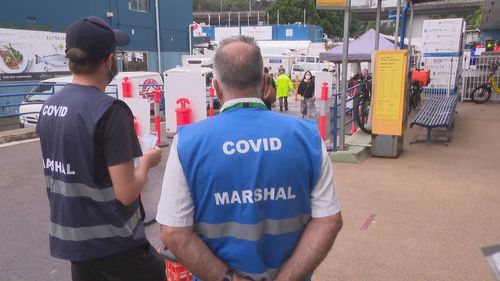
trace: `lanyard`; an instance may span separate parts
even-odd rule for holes
[[[224,108],[222,112],[224,112],[237,108],[256,108],[267,109],[264,104],[256,102],[239,102],[231,106]]]

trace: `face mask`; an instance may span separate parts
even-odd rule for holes
[[[312,77],[310,75],[306,75],[305,77],[306,79],[310,79]]]
[[[108,74],[108,84],[112,81],[117,74],[118,70],[116,59],[113,55],[112,66],[110,67],[108,66],[109,73]]]

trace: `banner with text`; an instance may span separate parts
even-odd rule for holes
[[[7,81],[36,80],[41,80],[53,77],[57,75],[69,74],[68,62],[65,56],[65,33],[61,33],[0,28],[0,82]]]

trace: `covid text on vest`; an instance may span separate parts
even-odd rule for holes
[[[65,117],[68,111],[68,108],[65,106],[46,105],[45,105],[42,110],[42,115],[46,116]]]
[[[227,141],[223,144],[222,149],[225,155],[231,155],[236,153],[245,154],[249,152],[254,152],[256,153],[264,151],[264,152],[271,151],[279,151],[282,146],[281,140],[278,138],[260,138],[262,139],[250,140],[240,140],[235,142],[231,141]]]
[[[214,193],[214,198],[216,205],[243,204],[252,204],[264,201],[291,200],[296,198],[296,196],[293,192],[292,186],[287,188],[283,187],[276,188],[272,187],[273,188],[264,188],[262,189],[258,188],[254,190],[235,190],[231,192]]]
[[[46,158],[43,162],[43,167],[46,169],[50,169],[52,172],[59,173],[66,175],[75,175],[76,173],[72,169],[70,164],[68,163],[64,163]]]

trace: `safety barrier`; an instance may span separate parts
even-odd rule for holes
[[[331,123],[332,149],[334,152],[337,151],[339,127],[339,107],[341,103],[340,97],[342,93],[336,92],[338,93],[333,94],[333,102],[330,107]],[[354,94],[351,96],[347,95],[346,99],[346,107],[345,114],[351,117],[345,121],[344,127],[350,125],[355,129],[355,122],[354,109],[353,102],[356,95]],[[364,86],[364,83],[368,83],[368,81],[359,84],[355,86],[348,88],[346,92],[351,93],[357,92],[357,90]],[[353,106],[347,106],[351,104]]]
[[[465,53],[463,58],[462,75],[462,86],[461,84],[462,101],[466,100],[470,100],[470,96],[473,90],[477,87],[483,84],[488,82],[488,78],[491,71],[490,67],[494,64],[500,64],[500,54],[496,53],[492,53],[489,55],[475,56],[471,56],[470,52]],[[493,94],[490,100],[495,100],[500,101],[500,95]],[[496,75],[496,80],[500,82],[500,71],[497,71]]]
[[[431,79],[430,83],[427,87],[423,87],[423,98],[439,97],[445,95],[455,95],[457,89],[458,79],[461,67],[460,65],[461,59],[459,56],[445,56],[441,57],[433,56],[414,55],[410,58],[412,63],[411,68],[416,67],[421,69],[426,68],[431,70]]]

